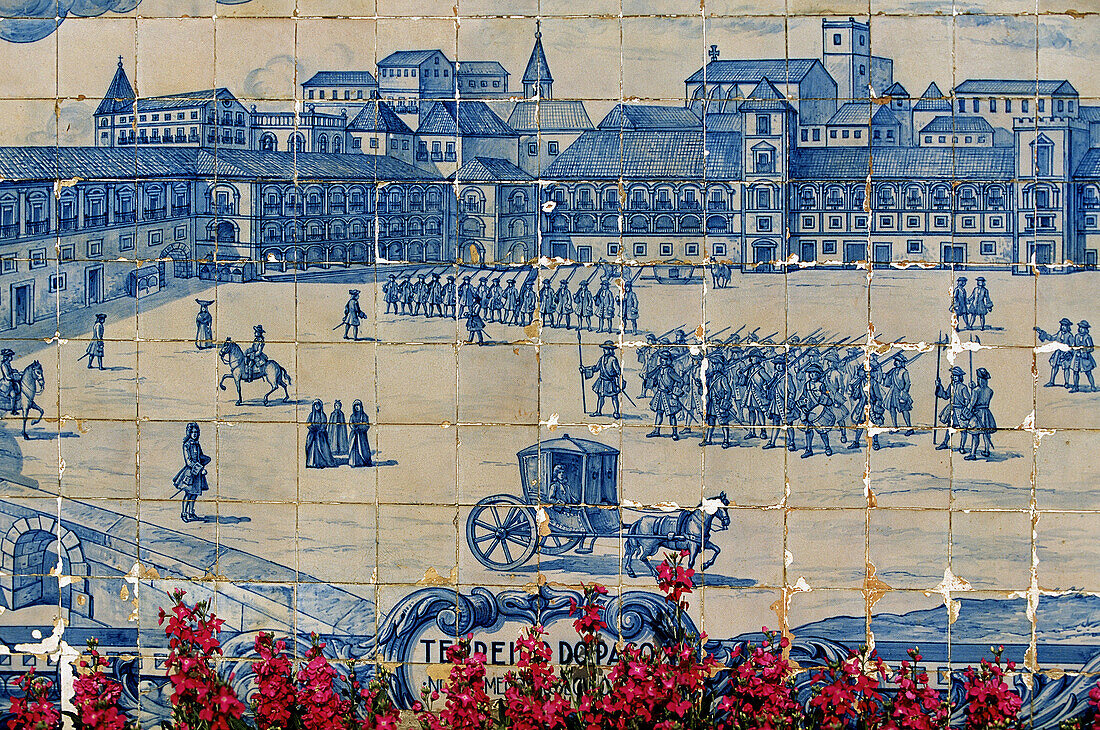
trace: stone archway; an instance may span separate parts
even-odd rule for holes
[[[162,259],[171,258],[173,262],[173,274],[174,278],[190,278],[192,275],[192,265],[191,258],[186,247],[182,244],[177,242],[168,246],[161,251],[159,257]]]
[[[59,605],[63,616],[72,611],[90,618],[92,614],[92,606],[84,577],[91,573],[78,538],[74,533],[58,524],[56,519],[45,514],[18,519],[9,529],[3,539],[0,551],[0,593],[11,610],[37,605]],[[71,578],[64,586],[55,571],[59,560],[62,566],[62,575]]]

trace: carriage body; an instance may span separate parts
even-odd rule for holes
[[[557,555],[570,551],[586,538],[618,536],[620,527],[618,504],[618,466],[620,452],[613,447],[591,440],[566,436],[535,444],[517,452],[522,498],[506,494],[488,496],[472,508],[467,520],[467,542],[475,558],[487,567],[498,570],[512,569],[526,562],[537,549],[544,555]]]

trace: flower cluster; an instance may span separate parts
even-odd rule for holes
[[[1022,705],[1021,697],[1009,685],[1005,680],[1005,672],[1015,670],[1015,663],[1009,660],[1003,668],[1000,661],[1005,647],[993,647],[994,661],[982,659],[978,668],[968,667],[963,673],[963,684],[967,700],[967,709],[966,730],[1009,730],[1019,727],[1017,715]]]
[[[81,727],[85,730],[125,730],[132,726],[118,705],[123,689],[121,683],[109,677],[106,671],[110,661],[98,653],[98,645],[95,639],[88,639],[88,656],[80,659],[77,663],[78,674],[73,683],[73,704],[77,712],[77,718]]]
[[[1092,717],[1092,722],[1091,724],[1092,730],[1100,730],[1100,679],[1091,689],[1088,694],[1089,698],[1088,704]]]
[[[686,610],[688,605],[684,595],[693,592],[693,577],[695,572],[692,568],[683,566],[683,560],[691,554],[686,549],[677,554],[670,554],[657,568],[658,588],[664,595],[667,601],[673,604],[680,610]]]
[[[274,634],[261,632],[254,641],[254,650],[259,657],[259,661],[253,663],[252,670],[256,678],[257,690],[251,704],[257,730],[283,730],[290,728],[296,707],[297,693],[292,678],[291,660],[285,655],[286,643],[284,639],[275,639]]]
[[[386,670],[380,667],[376,676],[368,682],[367,686],[361,688],[356,680],[352,680],[353,697],[357,703],[361,703],[362,707],[360,711],[363,716],[356,726],[353,722],[349,722],[349,727],[357,727],[357,730],[396,730],[400,719],[400,712],[394,704],[387,689],[388,682]]]
[[[717,702],[717,708],[722,718],[720,726],[723,730],[791,730],[795,727],[801,710],[793,684],[794,666],[782,655],[789,646],[789,640],[776,633],[770,633],[765,626],[762,631],[766,639],[758,646],[747,644],[738,646],[733,657],[740,660],[729,672],[729,688]]]
[[[297,702],[301,715],[301,724],[304,730],[346,730],[347,722],[352,710],[352,703],[337,690],[336,684],[339,674],[322,652],[325,644],[319,641],[319,637],[314,632],[311,636],[311,645],[304,658],[304,664],[298,672],[298,685]]]
[[[517,661],[517,670],[506,675],[507,686],[505,691],[504,718],[512,730],[555,730],[566,727],[573,712],[570,702],[566,699],[564,681],[555,674],[551,661],[551,648],[542,638],[546,633],[542,626],[536,625],[527,629],[517,642],[519,657]]]
[[[884,722],[884,695],[882,685],[888,678],[888,669],[875,652],[863,648],[858,652],[851,652],[847,659],[831,663],[811,675],[811,683],[816,686],[809,703],[810,714],[815,723],[824,730],[838,730],[848,727],[850,723],[869,730],[880,728]]]
[[[245,707],[227,680],[222,678],[216,670],[215,659],[222,654],[217,634],[224,622],[209,611],[208,602],[201,601],[190,607],[183,602],[184,591],[178,590],[172,594],[174,604],[170,613],[160,609],[158,622],[164,626],[170,649],[166,663],[168,678],[173,688],[171,699],[176,730],[236,730],[245,726],[241,720]]]
[[[920,668],[918,663],[923,660],[917,648],[908,651],[912,663],[903,660],[893,681],[897,688],[887,709],[884,730],[944,730],[948,727],[950,716],[950,706],[941,693],[930,686],[928,673]]]
[[[19,687],[24,693],[22,697],[13,697],[11,701],[11,718],[7,723],[9,730],[55,730],[60,727],[61,714],[50,698],[54,682],[36,675],[32,667],[19,681]]]
[[[484,653],[471,653],[472,635],[468,635],[446,649],[446,661],[452,665],[444,689],[445,700],[443,708],[436,714],[427,711],[422,704],[416,703],[413,708],[423,730],[490,730],[494,725],[493,719],[494,713],[493,704],[488,695],[486,683],[486,658]],[[430,692],[425,688],[422,693],[424,701],[439,699],[440,693],[435,691]]]

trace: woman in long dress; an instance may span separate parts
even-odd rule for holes
[[[373,466],[371,451],[368,440],[368,432],[370,428],[369,418],[365,412],[361,400],[354,401],[349,423],[350,431],[349,466],[354,467],[369,467]]]
[[[343,411],[341,402],[337,399],[334,403],[333,410],[328,419],[328,427],[330,444],[333,455],[344,455],[348,454],[348,431]]]
[[[196,514],[194,508],[197,498],[209,488],[208,483],[206,466],[211,459],[203,453],[199,442],[200,430],[197,423],[192,422],[187,425],[182,446],[184,464],[174,477],[173,485],[184,494],[181,513],[181,520],[186,522],[202,520]]]
[[[337,466],[331,451],[327,426],[327,419],[323,409],[322,401],[318,399],[313,402],[312,409],[308,419],[308,423],[305,450],[306,468],[329,468]]]

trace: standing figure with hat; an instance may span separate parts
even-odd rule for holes
[[[616,345],[612,340],[606,340],[601,346],[603,353],[597,363],[591,366],[580,365],[580,371],[585,378],[596,377],[592,388],[598,399],[596,412],[588,415],[602,416],[605,398],[610,397],[613,405],[613,418],[620,419],[619,393],[623,390],[621,367],[615,353]]]
[[[1063,375],[1063,387],[1070,388],[1069,375],[1073,359],[1072,348],[1075,338],[1071,330],[1072,323],[1070,319],[1063,317],[1060,321],[1060,329],[1052,335],[1041,328],[1035,327],[1040,342],[1055,342],[1066,346],[1054,350],[1051,354],[1049,361],[1051,368],[1051,375],[1049,381],[1044,387],[1056,387],[1056,376],[1060,369]]]
[[[658,356],[658,365],[654,376],[655,394],[650,403],[650,407],[655,413],[655,421],[653,430],[646,436],[652,438],[661,436],[661,427],[666,415],[672,430],[672,440],[679,440],[677,416],[682,409],[680,398],[682,391],[682,383],[678,373],[672,364],[672,353],[667,349],[662,349]]]
[[[413,307],[412,314],[415,316],[427,315],[428,288],[427,277],[424,273],[417,276],[417,281],[412,287],[412,301]]]
[[[87,347],[85,355],[88,358],[87,365],[88,370],[93,367],[93,361],[98,361],[98,369],[104,370],[103,360],[104,354],[104,323],[107,315],[99,312],[96,316],[96,321],[92,327],[91,340]]]
[[[545,279],[539,291],[539,309],[542,321],[542,326],[547,327],[553,327],[555,323],[556,301],[556,294],[553,288],[550,279]]]
[[[911,382],[909,373],[907,369],[908,360],[903,352],[897,352],[892,359],[893,367],[884,375],[884,386],[886,390],[884,397],[884,407],[889,412],[894,428],[899,428],[898,417],[900,415],[906,427],[905,436],[914,434],[911,424],[910,414],[913,404],[913,400],[910,393]]]
[[[533,320],[537,302],[537,296],[531,281],[527,280],[521,286],[519,294],[520,304],[520,321],[516,323],[525,326],[530,325]]]
[[[399,287],[399,300],[401,304],[401,314],[405,315],[409,315],[413,314],[414,298],[414,286],[412,282],[411,275],[406,275],[400,280]]]
[[[199,440],[200,430],[196,422],[187,423],[182,447],[184,464],[172,480],[178,492],[183,492],[181,515],[182,522],[203,521],[195,512],[195,502],[200,495],[209,489],[206,466],[210,463],[210,458],[203,453]]]
[[[986,278],[977,276],[976,285],[969,297],[968,304],[968,313],[970,320],[970,328],[974,327],[975,318],[980,319],[980,330],[986,330],[986,316],[993,308],[993,304],[992,299],[986,285]]]
[[[468,336],[467,343],[472,343],[476,335],[479,345],[485,345],[484,334],[485,323],[481,316],[479,298],[475,295],[467,310],[467,316],[465,321],[465,325],[468,332]]]
[[[520,314],[519,307],[519,291],[514,287],[515,279],[513,278],[507,281],[508,286],[502,292],[503,302],[502,323],[507,324],[518,324]]]
[[[610,333],[612,331],[615,312],[615,297],[610,288],[610,281],[605,277],[601,282],[600,288],[595,295],[595,305],[598,318],[598,331]]]
[[[202,300],[196,299],[195,301],[199,306],[199,310],[196,316],[196,327],[195,344],[197,349],[201,350],[213,348],[215,344],[213,340],[212,329],[212,315],[208,309],[210,305],[214,303],[212,300]]]
[[[937,415],[938,420],[946,426],[943,441],[934,448],[938,450],[945,450],[950,448],[950,439],[952,430],[958,431],[960,435],[959,453],[964,453],[966,449],[967,433],[966,429],[971,417],[969,409],[971,395],[969,386],[964,382],[965,372],[961,367],[955,366],[950,369],[951,381],[946,387],[938,377],[936,383],[936,397],[946,400],[946,404]]]
[[[582,319],[584,329],[591,331],[591,319],[595,304],[594,298],[592,292],[588,289],[588,280],[584,280],[580,283],[578,291],[574,294],[573,299],[578,319],[578,330],[582,329]]]
[[[858,449],[861,445],[861,439],[865,427],[882,426],[885,412],[882,394],[883,382],[882,367],[876,352],[870,352],[867,369],[857,368],[849,385],[849,395],[852,405],[851,413],[857,426],[848,449]],[[872,439],[872,448],[878,451],[881,447],[878,433],[874,432]]]
[[[979,442],[984,440],[985,447],[981,452],[982,457],[989,457],[993,447],[991,437],[992,433],[996,430],[996,423],[990,409],[990,405],[994,392],[988,385],[991,376],[986,368],[978,368],[976,372],[976,383],[971,390],[971,400],[969,405],[971,433],[971,452],[963,459],[968,460],[977,460]]]
[[[472,304],[476,293],[470,283],[471,275],[465,275],[457,288],[457,293],[458,317],[461,318],[468,316]]]
[[[624,324],[624,329],[629,330],[630,333],[636,335],[638,330],[637,322],[639,314],[639,303],[637,294],[633,291],[632,282],[625,282],[622,305]]]
[[[965,288],[967,281],[966,277],[958,277],[953,291],[951,304],[948,310],[956,316],[955,329],[971,329],[971,324],[969,313],[969,299],[968,294]]]
[[[706,381],[705,420],[706,426],[700,446],[704,447],[713,443],[714,429],[721,428],[723,432],[723,449],[730,446],[731,405],[733,391],[729,378],[723,348],[715,348],[707,358],[707,365],[704,375]]]
[[[13,415],[18,414],[19,395],[21,390],[22,372],[12,366],[12,362],[15,352],[7,347],[0,351],[0,377],[2,381],[0,388],[10,410]]]
[[[567,279],[561,279],[556,295],[556,327],[570,329],[571,327],[571,319],[574,308],[572,295],[568,289],[568,283]]]
[[[343,319],[344,331],[343,339],[353,339],[359,341],[358,332],[360,324],[360,318],[365,318],[366,314],[360,309],[359,300],[360,291],[352,288],[349,292],[349,299],[345,306]],[[348,337],[350,332],[353,337]]]
[[[833,456],[827,433],[835,423],[831,400],[825,386],[823,368],[818,363],[812,363],[804,369],[802,374],[807,378],[799,402],[799,406],[805,426],[806,436],[806,447],[800,458],[808,458],[814,455],[813,448],[813,439],[815,431],[820,438],[827,456]]]
[[[390,314],[392,309],[392,314],[398,314],[398,307],[400,295],[400,287],[397,281],[395,273],[390,273],[387,280],[382,286],[383,297],[386,303],[386,308],[385,313]]]
[[[764,352],[757,347],[749,350],[745,358],[746,362],[739,379],[743,390],[743,404],[744,422],[749,428],[744,439],[767,438],[766,430],[768,407],[768,385],[770,378],[764,363]],[[756,432],[758,425],[760,429],[759,437]]]
[[[440,317],[444,316],[443,308],[444,296],[443,292],[444,285],[438,273],[433,273],[429,282],[428,295],[428,304],[426,313],[428,317]]]
[[[1088,391],[1096,391],[1092,370],[1097,366],[1093,354],[1094,344],[1090,332],[1090,326],[1088,321],[1082,319],[1077,325],[1078,331],[1074,339],[1072,369],[1074,373],[1074,380],[1069,392],[1079,392],[1083,389],[1079,385],[1080,374],[1084,373],[1089,383]]]
[[[508,316],[505,310],[505,298],[504,291],[500,285],[499,278],[490,284],[487,290],[487,298],[483,303],[487,312],[485,320],[501,323],[506,323]],[[513,278],[509,283],[515,282]]]
[[[456,292],[455,277],[451,275],[446,276],[446,283],[443,285],[441,294],[442,300],[442,308],[443,316],[454,319],[456,310]]]
[[[773,427],[768,442],[762,448],[771,449],[780,447],[777,442],[780,431],[784,432],[786,449],[793,452],[797,449],[794,427],[794,422],[798,418],[799,384],[796,376],[787,366],[787,356],[779,352],[772,359],[775,370],[775,374],[767,385],[769,418]]]
[[[262,372],[268,358],[263,352],[265,345],[265,331],[261,324],[254,325],[254,338],[248,349],[244,352],[245,362],[244,374],[246,380],[252,380],[256,378],[258,372]]]

